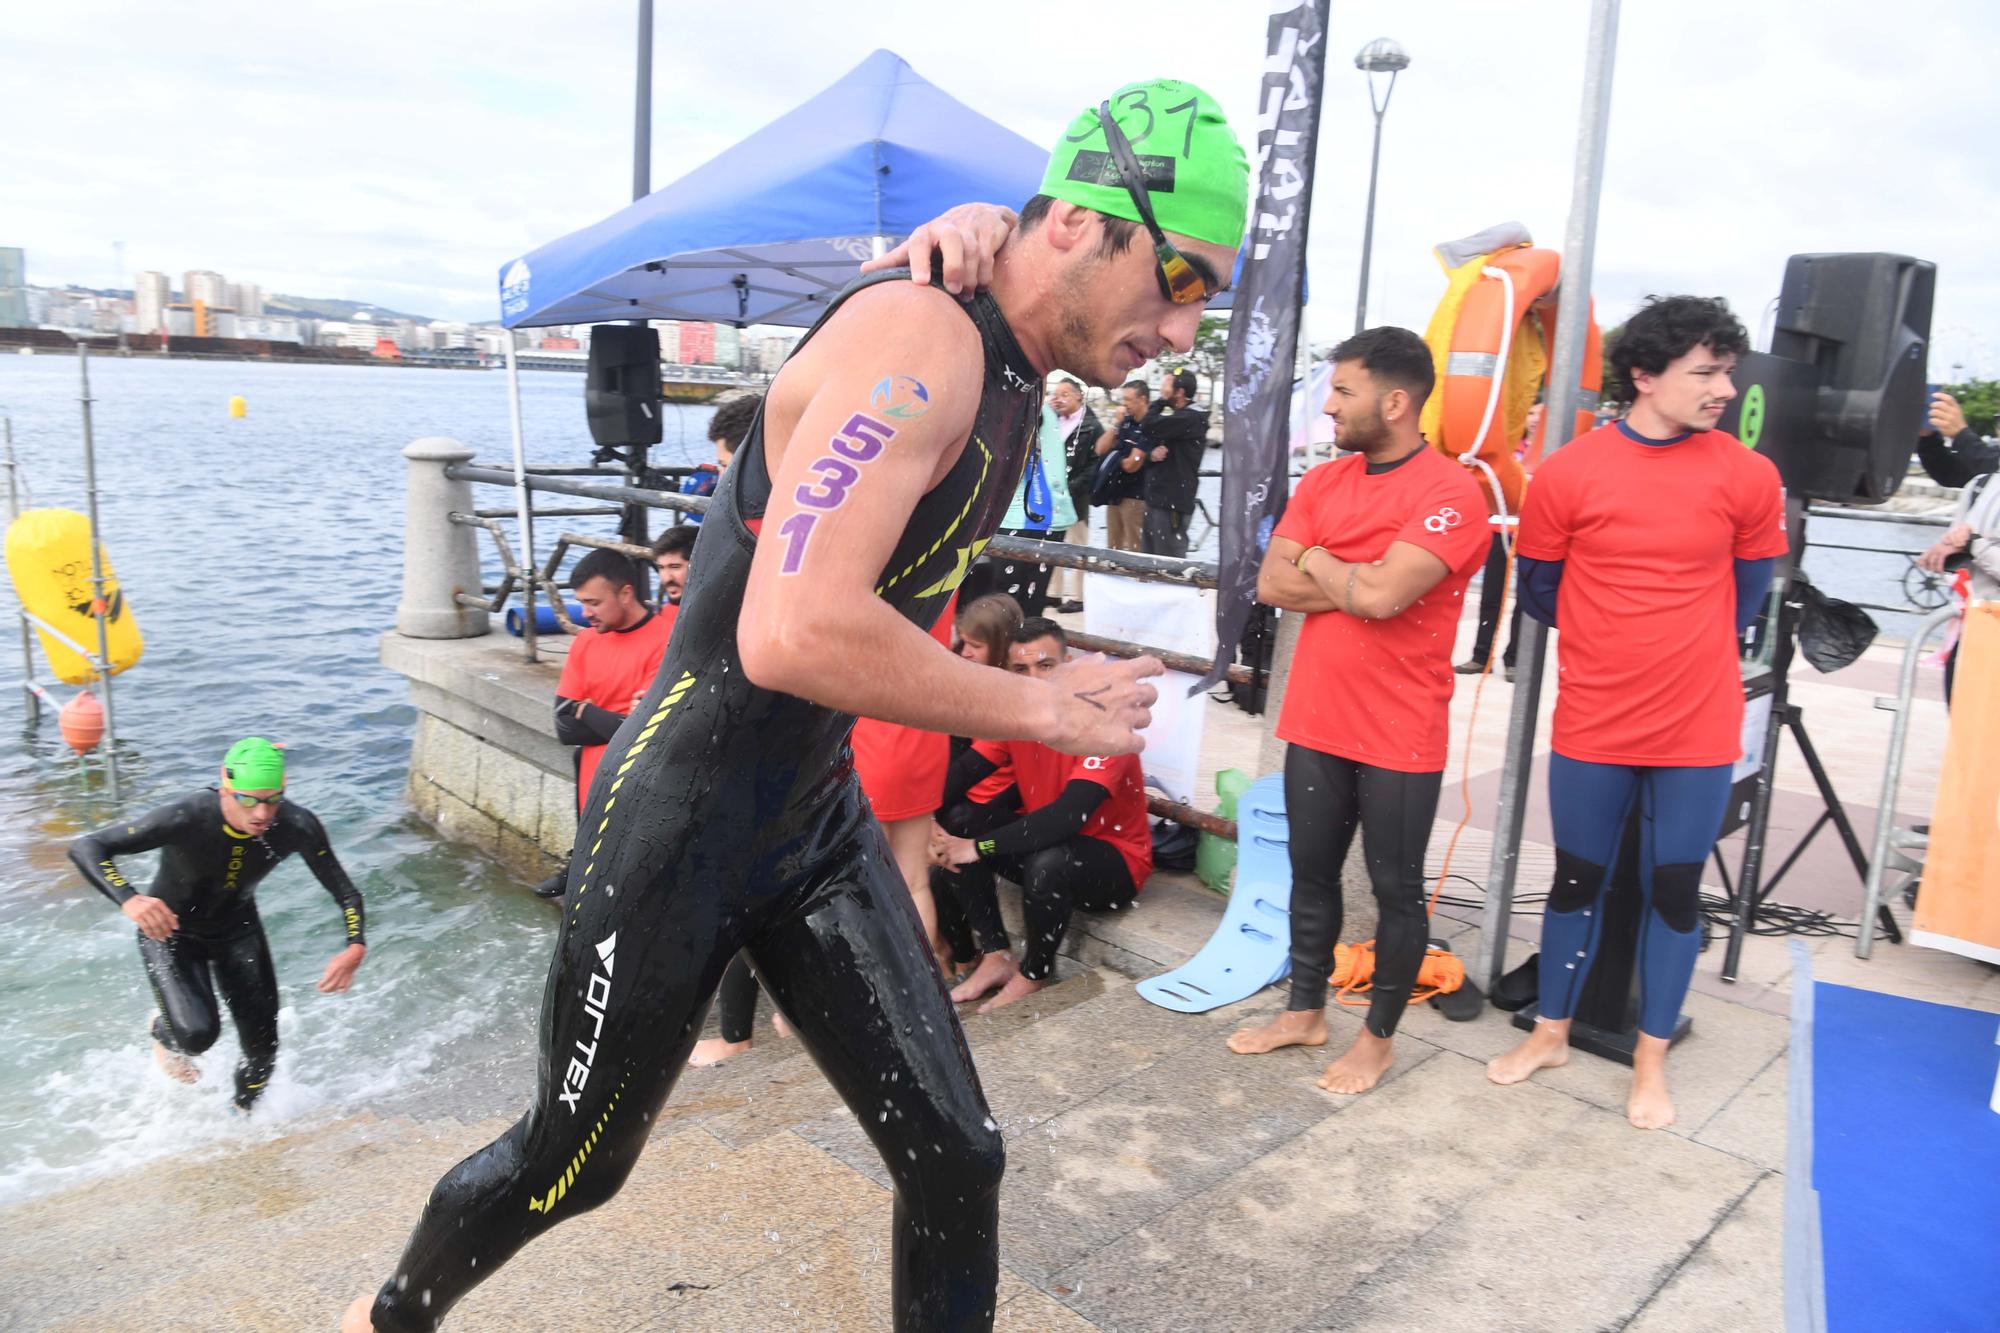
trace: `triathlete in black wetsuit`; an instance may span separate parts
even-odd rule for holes
[[[847,740],[856,714],[971,736],[1032,737],[1074,754],[1134,752],[1148,714],[1157,662],[1079,662],[1045,681],[1000,674],[957,658],[925,633],[1002,517],[1038,425],[1042,376],[1059,364],[1108,383],[1160,346],[1191,341],[1201,303],[1171,304],[1151,250],[1101,248],[1103,215],[1055,202],[1028,217],[994,262],[992,293],[964,304],[885,272],[840,295],[781,370],[704,523],[679,620],[658,679],[610,745],[581,817],[562,928],[543,1004],[536,1098],[524,1118],[441,1179],[391,1279],[348,1309],[346,1329],[430,1329],[469,1290],[550,1225],[609,1200],[630,1172],[682,1068],[727,963],[745,949],[768,991],[879,1149],[895,1187],[892,1320],[896,1329],[988,1329],[993,1321],[1002,1143],[906,887],[859,792]],[[1228,272],[1234,246],[1186,241],[1209,280]],[[1233,191],[1241,227],[1241,150]]]
[[[207,1051],[220,1035],[217,988],[236,1025],[243,1054],[236,1071],[235,1106],[247,1112],[264,1090],[276,1059],[278,995],[271,957],[254,899],[254,889],[286,857],[297,852],[341,909],[346,944],[330,963],[317,988],[326,992],[346,990],[365,953],[363,901],[332,852],[320,822],[308,809],[282,799],[282,762],[267,744],[252,738],[232,747],[220,788],[205,788],[139,817],[86,834],[71,845],[67,854],[86,879],[139,925],[138,945],[159,1005],[151,1030],[162,1069],[186,1082],[198,1076],[186,1058]],[[137,891],[118,869],[114,858],[161,850],[159,869],[146,892]]]

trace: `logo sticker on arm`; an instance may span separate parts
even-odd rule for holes
[[[928,409],[930,396],[925,385],[911,377],[898,374],[885,377],[871,393],[871,407],[882,416],[897,420],[914,420],[924,415]]]
[[[827,451],[807,468],[815,479],[796,486],[793,499],[801,510],[786,519],[776,531],[787,541],[780,567],[780,575],[793,575],[802,571],[810,539],[820,516],[844,506],[861,474],[860,466],[877,459],[896,432],[896,427],[877,417],[855,412],[827,443]],[[929,392],[922,383],[908,376],[892,375],[882,380],[871,394],[871,404],[886,417],[912,421],[928,410]]]

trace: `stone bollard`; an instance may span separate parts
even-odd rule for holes
[[[449,522],[449,512],[474,512],[471,483],[446,477],[447,465],[471,461],[475,451],[447,436],[414,440],[401,453],[407,459],[405,555],[402,596],[396,611],[396,632],[413,638],[440,639],[476,637],[490,632],[489,613],[482,608],[464,606],[455,601],[458,592],[481,595],[481,578],[476,529]]]

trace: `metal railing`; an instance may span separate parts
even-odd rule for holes
[[[1852,604],[1867,610],[1922,617],[1946,605],[1950,598],[1949,580],[1923,570],[1916,565],[1916,554],[1901,547],[1816,540],[1808,523],[1805,548],[1900,557],[1906,564],[1900,575],[1907,601],[1900,605],[1854,600]],[[1920,514],[1813,504],[1806,509],[1807,517],[1882,525],[1944,529],[1951,523],[1948,514],[1932,513]]]
[[[91,608],[96,631],[97,649],[89,649],[23,607],[19,609],[23,663],[23,688],[28,697],[32,720],[38,720],[43,705],[60,714],[60,704],[35,678],[32,627],[44,633],[85,660],[91,670],[90,680],[100,696],[104,727],[101,742],[106,763],[109,797],[116,803],[121,797],[110,655],[105,573],[100,535],[88,345],[78,345],[79,391],[90,553]],[[5,461],[8,484],[7,509],[9,524],[20,514],[19,497],[24,488],[14,450],[10,417],[5,422]]]
[[[1885,892],[1885,879],[1890,871],[1901,872],[1912,880],[1922,872],[1928,834],[1897,824],[1896,809],[1902,778],[1918,667],[1930,636],[1952,623],[1957,610],[1948,606],[1933,611],[1906,643],[1899,674],[1897,696],[1876,699],[1876,707],[1896,714],[1885,762],[1882,789],[1878,799],[1876,831],[1864,886],[1864,898],[1854,953],[1865,960],[1872,952],[1876,916]]]

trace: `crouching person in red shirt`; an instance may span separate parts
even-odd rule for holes
[[[976,740],[954,763],[948,776],[944,806],[956,805],[971,787],[1010,765],[1021,800],[1021,816],[973,839],[935,830],[932,841],[933,861],[956,872],[943,877],[960,905],[982,958],[970,976],[950,993],[958,1004],[987,997],[982,1013],[1042,989],[1052,979],[1054,960],[1074,910],[1111,911],[1131,905],[1152,870],[1152,851],[1141,766],[1137,755],[1073,757],[1036,742]],[[1048,677],[1067,659],[1067,639],[1060,625],[1046,617],[1033,617],[1011,630],[1006,665],[1014,674]],[[996,897],[996,870],[1022,885],[1026,938],[1018,964],[1012,955]]]
[[[1379,913],[1375,969],[1366,1019],[1349,1050],[1327,1068],[1318,1085],[1335,1093],[1358,1094],[1373,1088],[1393,1063],[1392,1037],[1417,980],[1429,938],[1422,869],[1446,762],[1452,645],[1467,582],[1486,556],[1490,531],[1481,492],[1466,468],[1427,446],[1416,423],[1436,377],[1426,343],[1409,330],[1378,326],[1339,344],[1327,412],[1336,422],[1338,446],[1354,452],[1308,471],[1273,533],[1259,573],[1258,600],[1305,616],[1276,732],[1288,745],[1284,769],[1291,869],[1291,991],[1287,1010],[1269,1023],[1234,1033],[1227,1045],[1241,1055],[1328,1041],[1324,1009],[1334,949],[1342,928],[1342,867],[1358,824]]]

